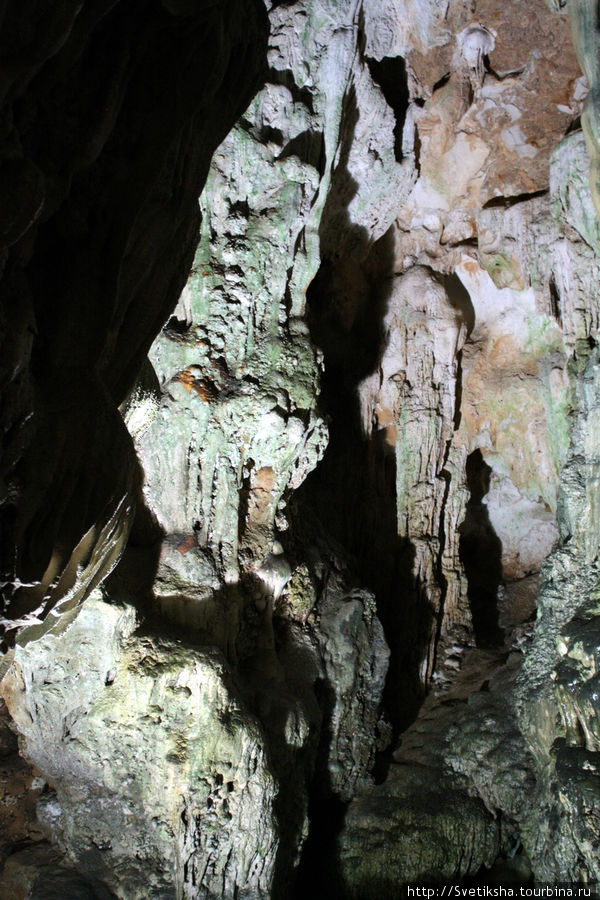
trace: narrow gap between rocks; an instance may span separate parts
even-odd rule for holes
[[[401,57],[386,57],[381,60],[367,59],[368,68],[374,81],[380,88],[387,103],[394,113],[396,120],[394,131],[394,150],[396,161],[401,162],[403,158],[402,147],[402,141],[404,125],[409,103],[409,91],[405,60]]]
[[[492,526],[484,499],[489,490],[491,470],[483,458],[481,451],[477,449],[468,456],[466,467],[467,483],[470,494],[464,521],[460,527],[460,557],[468,582],[468,598],[472,616],[474,633],[477,646],[483,648],[493,648],[502,646],[504,636],[498,622],[498,595],[502,580],[502,544]]]
[[[422,702],[417,665],[430,632],[427,606],[418,602],[418,591],[412,575],[414,551],[409,541],[398,537],[396,506],[396,464],[394,452],[380,431],[364,435],[358,390],[359,382],[378,370],[386,341],[383,324],[393,281],[393,240],[390,232],[371,246],[367,230],[352,224],[347,210],[357,187],[346,165],[359,112],[352,91],[346,96],[341,154],[321,222],[320,235],[322,264],[307,293],[307,319],[313,343],[324,353],[324,371],[319,406],[329,422],[329,443],[324,458],[294,496],[296,529],[310,530],[316,519],[324,539],[340,548],[358,586],[372,590],[391,655],[384,702],[387,715],[397,733],[413,719]],[[310,791],[310,832],[301,860],[296,887],[296,897],[314,896],[315,872],[326,870],[327,885],[320,881],[321,896],[334,896],[339,888],[336,871],[336,840],[344,820],[344,805],[332,796],[323,773],[326,744],[328,705],[320,700],[325,721],[316,775]]]

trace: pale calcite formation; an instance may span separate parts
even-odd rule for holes
[[[473,327],[462,351],[462,420],[453,439],[478,443],[492,469],[485,505],[496,533],[501,536],[504,576],[520,579],[501,618],[513,643],[505,666],[506,649],[461,653],[460,645],[446,647],[446,677],[450,663],[459,670],[442,694],[432,692],[394,754],[397,763],[384,785],[362,791],[350,806],[339,845],[348,896],[376,896],[407,880],[448,880],[473,861],[490,866],[494,855],[506,858],[504,876],[554,881],[597,881],[598,718],[597,713],[597,449],[598,363],[596,341],[599,242],[591,195],[584,184],[589,161],[580,132],[564,140],[552,155],[549,196],[523,201],[508,209],[495,250],[512,251],[519,264],[500,280],[485,254],[480,257],[486,268],[465,256],[456,270],[473,303]],[[537,623],[515,625],[521,583],[526,595],[530,588],[525,573],[535,571],[560,537],[560,545],[543,566]],[[433,785],[451,799],[452,812],[428,795]],[[498,225],[498,214],[495,207],[480,213],[484,221]],[[447,837],[457,819],[461,821],[460,837]],[[402,836],[409,827],[414,840],[404,845]],[[494,832],[498,811],[502,810],[502,829]]]
[[[287,500],[321,459],[327,443],[327,427],[317,407],[321,356],[312,344],[304,319],[307,287],[316,274],[323,249],[322,218],[327,209],[329,253],[351,252],[357,243],[382,237],[415,177],[411,158],[398,163],[393,152],[395,119],[358,50],[359,2],[315,1],[301,6],[277,5],[272,11],[268,82],[217,151],[201,201],[202,224],[197,252],[185,291],[149,355],[159,381],[159,392],[138,394],[128,412],[145,475],[144,495],[164,534],[153,591],[162,616],[195,630],[245,668],[250,692],[272,738],[281,791],[298,812],[289,818],[302,833],[292,838],[300,847],[307,830],[306,780],[311,775],[320,716],[332,720],[327,763],[334,790],[347,799],[362,782],[374,758],[374,737],[387,664],[387,650],[370,594],[341,586],[315,600],[319,625],[305,619],[301,630],[272,620],[287,581],[299,582],[277,542],[288,528]],[[328,685],[320,714],[312,691],[317,678]]]
[[[17,645],[23,646],[47,633],[60,633],[72,620],[84,600],[115,567],[125,548],[135,512],[135,500],[126,492],[119,498],[114,500],[114,508],[101,525],[93,525],[83,536],[66,561],[60,551],[54,555],[41,582],[35,585],[28,585],[27,595],[29,600],[35,597],[37,608],[28,610],[21,618],[3,619],[0,615],[0,624],[20,627],[16,640]],[[0,679],[7,670],[14,656],[12,649],[0,658]],[[17,611],[19,604],[18,600],[13,606],[13,612]]]
[[[75,622],[60,636],[48,636],[19,650],[2,685],[3,695],[20,732],[24,754],[37,763],[56,791],[45,798],[39,815],[52,837],[87,876],[109,886],[117,895],[135,900],[149,895],[178,898],[237,896],[249,898],[268,897],[278,843],[273,814],[276,790],[261,729],[237,695],[227,665],[217,651],[200,651],[182,643],[137,632],[134,608],[110,606],[97,595],[87,601]]]
[[[266,86],[216,153],[201,204],[202,226],[194,267],[177,309],[152,349],[151,358],[162,388],[152,420],[136,441],[145,474],[145,497],[165,532],[187,541],[186,580],[211,587],[206,557],[222,582],[231,583],[257,568],[270,549],[275,527],[286,528],[285,502],[323,455],[327,440],[327,427],[316,411],[319,365],[304,322],[305,292],[319,265],[319,223],[327,201],[331,253],[351,248],[355,233],[366,231],[370,241],[381,237],[393,219],[399,199],[409,191],[413,168],[410,160],[398,164],[393,155],[394,116],[371,78],[368,66],[357,57],[358,2],[347,0],[343,3],[313,2],[296,9],[281,5],[271,11],[270,75]],[[188,562],[201,553],[194,576]],[[329,191],[335,171],[335,191]],[[149,402],[140,396],[138,406]]]
[[[596,37],[599,21],[599,13],[597,5],[591,0],[570,0],[569,9],[574,43],[582,69],[588,81],[590,90],[582,117],[582,124],[590,157],[589,179],[592,197],[596,210],[600,216],[600,67]]]
[[[413,570],[422,594],[422,602],[431,604],[432,612],[426,655],[422,662],[421,678],[425,685],[430,681],[435,663],[436,639],[439,620],[447,603],[450,625],[470,627],[470,615],[466,602],[466,586],[458,556],[458,526],[463,517],[466,500],[464,489],[457,494],[454,484],[462,477],[466,455],[465,447],[452,443],[460,415],[460,400],[457,396],[462,350],[468,335],[470,314],[442,278],[428,268],[414,267],[394,281],[383,322],[385,346],[378,371],[359,384],[364,433],[368,439],[374,430],[385,436],[396,462],[397,535],[408,540],[414,548]],[[438,560],[443,560],[445,583],[440,582]]]
[[[40,809],[45,826],[78,866],[128,900],[139,896],[253,898],[284,895],[309,831],[308,796],[313,786],[317,822],[324,793],[350,805],[338,841],[341,887],[351,897],[395,895],[404,882],[460,878],[524,848],[521,877],[543,877],[596,878],[594,850],[596,715],[595,576],[597,545],[595,355],[584,369],[598,326],[598,227],[587,186],[588,155],[578,131],[561,140],[579,115],[586,90],[568,39],[567,17],[537,0],[509,2],[313,0],[271,8],[268,82],[218,150],[201,201],[202,221],[194,266],[178,305],[149,353],[156,378],[141,382],[123,411],[145,472],[144,500],[162,531],[151,586],[134,601],[157,614],[136,631],[131,582],[113,578],[65,630],[19,649],[1,687],[22,738],[23,754],[37,764],[55,789]],[[329,435],[319,391],[332,370],[338,377],[327,382],[331,416],[358,411],[357,426],[331,421],[339,461],[347,472],[320,527],[291,498],[323,462]],[[482,647],[464,541],[485,531],[479,568],[499,571],[487,618],[498,617],[497,635]],[[380,712],[389,661],[388,710],[426,699],[417,719],[403,735],[385,783],[373,785],[374,752],[391,732]],[[366,459],[369,517],[347,515],[361,489],[351,467]],[[566,542],[543,572],[542,615],[530,643],[538,572],[560,535]],[[340,509],[348,542],[343,547],[323,534]],[[564,599],[582,592],[583,638]],[[158,636],[168,624],[184,629],[186,639]],[[556,848],[547,824],[559,818]],[[375,527],[392,520],[385,542]],[[573,436],[569,415],[579,409]]]
[[[375,598],[356,591],[339,593],[335,589],[329,593],[321,607],[318,637],[322,656],[323,674],[334,696],[327,725],[329,740],[327,759],[331,790],[344,802],[349,801],[365,783],[371,784],[370,774],[375,759],[377,728],[380,715],[381,697],[387,672],[389,653],[381,625],[376,615]]]
[[[551,152],[579,111],[587,91],[569,41],[568,19],[563,13],[551,18],[542,0],[531,0],[527,5],[494,3],[421,5],[389,3],[375,13],[366,48],[377,59],[405,55],[409,98],[404,124],[403,151],[414,158],[419,177],[405,201],[399,201],[391,239],[394,275],[400,287],[392,286],[383,323],[384,337],[378,369],[359,386],[365,435],[382,432],[396,457],[398,534],[409,539],[413,556],[412,573],[423,603],[431,609],[430,638],[420,662],[422,683],[428,685],[437,661],[439,669],[456,639],[464,643],[471,626],[466,583],[460,559],[460,531],[469,497],[464,470],[468,456],[479,449],[492,472],[484,503],[493,529],[501,542],[503,578],[517,581],[536,573],[557,540],[556,501],[559,474],[568,446],[569,381],[566,362],[577,341],[595,331],[595,306],[589,299],[597,279],[594,254],[567,226],[571,192],[564,169],[567,157],[576,156],[568,181],[584,187],[586,174],[580,138],[570,141],[549,167]],[[437,299],[446,294],[441,322]],[[528,23],[527,40],[521,32],[524,15]]]
[[[600,774],[598,763],[600,724],[598,713],[599,582],[598,563],[599,530],[600,362],[595,348],[587,361],[581,359],[575,389],[575,413],[568,460],[562,474],[559,513],[561,544],[544,565],[539,596],[538,624],[517,686],[516,697],[520,725],[535,759],[536,788],[534,798],[537,810],[525,824],[524,830],[539,880],[568,880],[597,883],[600,873],[597,851]]]
[[[447,42],[451,34],[445,22],[449,5],[448,0],[423,0],[384,0],[379,5],[367,4],[364,10],[366,30],[365,53],[376,60],[404,56],[413,49],[427,49]]]

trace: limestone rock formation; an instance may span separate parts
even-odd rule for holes
[[[94,869],[96,879],[117,891],[135,892],[143,867],[134,861],[144,842],[153,848],[145,857],[159,890],[267,895],[274,876],[275,849],[282,878],[297,859],[307,828],[308,790],[316,760],[321,723],[327,721],[331,735],[322,764],[331,773],[332,789],[346,799],[364,782],[374,757],[374,739],[388,654],[369,592],[351,587],[342,567],[333,576],[323,561],[309,565],[292,550],[294,569],[276,540],[275,529],[285,537],[287,498],[322,456],[328,432],[317,410],[319,361],[303,320],[305,290],[318,265],[319,231],[324,207],[332,221],[349,215],[356,233],[366,230],[373,238],[386,231],[404,184],[410,184],[412,165],[397,163],[393,148],[394,117],[363,62],[358,64],[358,3],[314,3],[302,12],[285,6],[272,9],[268,83],[216,155],[201,206],[201,233],[193,269],[178,305],[152,350],[149,364],[123,409],[144,473],[144,499],[157,526],[138,528],[105,596],[192,632],[195,667],[204,665],[198,642],[218,646],[242,681],[239,699],[263,722],[262,750],[279,796],[256,819],[273,830],[272,850],[263,847],[264,868],[241,869],[237,851],[222,849],[242,829],[241,821],[226,829],[213,847],[203,845],[205,820],[202,818],[202,838],[180,827],[181,810],[150,812],[159,794],[155,783],[142,792],[130,832],[128,800],[112,803],[111,823],[93,799],[113,789],[98,775],[97,753],[60,745],[55,757],[66,762],[46,774],[55,786],[61,812],[45,823],[81,868],[89,864],[90,830],[123,831],[128,837],[115,849],[120,876]],[[16,721],[26,721],[26,705],[44,702],[32,684],[30,700],[15,686],[28,651],[18,650],[4,685]],[[160,749],[170,733],[171,722],[163,730],[144,700],[129,744],[153,743]],[[92,603],[72,623],[62,618],[66,648],[89,617],[105,618]],[[44,741],[32,731],[22,748],[49,769]],[[131,692],[109,698],[120,729],[119,709],[129,723],[133,705]],[[215,874],[221,888],[207,881],[214,859],[228,858],[238,875]],[[171,841],[150,840],[144,829],[145,818],[166,824]],[[106,746],[116,723],[96,720],[93,730],[97,746]],[[196,772],[183,769],[179,794],[194,796]],[[82,668],[96,670],[94,642],[81,645]],[[169,645],[164,654],[185,681],[186,664]],[[60,653],[53,639],[34,646],[48,657]],[[222,778],[217,760],[206,760],[206,779]],[[251,795],[241,801],[246,823],[253,822]],[[229,757],[247,757],[245,742],[230,750]],[[352,229],[339,228],[337,235],[352,247]],[[362,151],[362,137],[373,130],[366,161]],[[95,694],[81,699],[82,709],[95,705]],[[308,53],[315,59],[309,74],[302,61]],[[81,791],[90,796],[90,808],[80,807]],[[161,872],[172,871],[172,885],[161,882]],[[159,758],[148,763],[158,778]],[[116,657],[106,671],[120,671]],[[361,139],[353,136],[360,117]],[[336,172],[336,200],[330,187]]]
[[[267,26],[259,2],[242,0],[226,11],[220,4],[126,3],[105,0],[99,3],[60,3],[50,9],[35,3],[2,11],[2,140],[0,174],[3,195],[1,268],[2,312],[2,620],[5,650],[26,627],[22,642],[41,633],[80,601],[115,563],[126,542],[135,511],[140,476],[130,440],[117,408],[133,385],[145,354],[180,292],[194,251],[198,219],[197,196],[205,180],[211,154],[258,87],[265,63]]]
[[[563,2],[536,0],[318,0],[197,4],[135,1],[33,7],[30,28],[13,10],[0,14],[0,44],[8,47],[2,159],[3,381],[3,628],[0,692],[11,719],[0,733],[0,776],[6,812],[0,892],[27,897],[178,898],[396,897],[408,882],[598,881],[597,557],[600,234],[597,213],[597,54],[590,38],[597,10],[585,0],[570,0],[574,42]]]
[[[24,754],[36,761],[57,792],[44,798],[39,816],[56,842],[65,848],[87,876],[109,886],[119,896],[144,897],[151,893],[175,896],[267,896],[278,843],[272,813],[275,792],[260,728],[239,702],[225,663],[215,652],[198,653],[181,643],[135,633],[136,619],[132,607],[117,608],[91,597],[74,623],[61,636],[49,636],[18,650],[14,663],[4,682],[4,695],[24,741]]]
[[[575,395],[575,414],[569,458],[563,471],[560,515],[561,545],[545,563],[539,597],[539,619],[530,650],[525,659],[517,693],[520,723],[535,757],[537,782],[535,800],[539,805],[528,829],[528,839],[537,857],[540,879],[594,881],[598,880],[598,858],[593,848],[598,840],[597,818],[598,786],[597,634],[598,626],[597,593],[597,525],[595,514],[598,456],[598,354],[595,348],[586,362],[580,363]],[[550,832],[547,822],[554,822]]]
[[[416,722],[404,733],[386,783],[364,791],[352,802],[340,840],[343,875],[349,896],[391,896],[398,884],[429,879],[441,882],[475,872],[524,846],[522,877],[550,881],[588,882],[597,880],[595,797],[597,710],[593,696],[595,688],[595,491],[597,375],[595,284],[600,246],[590,193],[584,186],[589,163],[581,134],[574,134],[561,143],[552,157],[549,200],[521,201],[508,212],[503,241],[521,253],[520,266],[530,265],[531,289],[500,288],[473,266],[457,268],[475,309],[474,344],[468,364],[468,339],[463,352],[462,408],[468,429],[476,434],[485,422],[488,475],[486,512],[502,563],[503,593],[497,600],[497,622],[505,627],[494,639],[498,649],[467,651],[454,644],[448,662],[461,671],[448,683],[448,668],[436,672],[438,689],[428,696]],[[517,500],[501,486],[507,475],[526,497],[529,489],[548,512],[556,510],[561,544],[544,565],[536,627],[519,617],[519,589],[536,589],[523,574],[536,570],[555,542],[553,517]],[[527,419],[518,427],[519,443],[504,446],[502,430],[519,422],[510,399],[535,372],[536,384],[521,407]],[[495,388],[475,382],[476,367],[485,372],[489,343],[494,347]],[[544,290],[554,297],[554,321],[539,312],[535,331],[535,298]],[[471,603],[476,642],[485,646],[477,621],[491,623],[493,608],[484,613]],[[496,388],[501,391],[499,407],[505,419],[497,418],[488,402]],[[490,565],[481,538],[477,553]],[[469,556],[462,553],[465,574],[469,577]],[[543,390],[536,423],[536,392]],[[532,369],[519,372],[517,358]],[[452,833],[457,821],[461,822],[460,836]],[[481,586],[473,573],[470,588]],[[486,322],[486,301],[492,316]],[[363,856],[365,841],[372,851]],[[522,383],[511,389],[511,378]],[[552,463],[544,472],[543,458]],[[549,444],[540,448],[541,435]]]

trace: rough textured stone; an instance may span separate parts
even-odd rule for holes
[[[329,723],[331,738],[325,753],[333,790],[347,799],[373,762],[374,733],[387,662],[385,643],[368,592],[352,593],[347,584],[312,594],[301,580],[305,559],[292,566],[277,545],[289,528],[287,501],[323,456],[328,431],[318,408],[320,361],[305,323],[306,288],[317,272],[320,258],[360,252],[389,228],[398,198],[405,195],[413,180],[412,160],[397,161],[394,151],[395,118],[359,50],[359,4],[318,1],[301,6],[279,5],[271,11],[268,82],[215,155],[201,204],[202,222],[196,258],[180,303],[150,352],[159,388],[139,392],[128,412],[145,475],[145,500],[165,532],[153,593],[162,616],[193,626],[243,668],[258,712],[272,740],[282,791],[297,811],[299,835],[306,834],[307,797],[321,717]],[[320,715],[313,691],[316,682],[324,682]],[[299,720],[295,739],[289,739],[286,718]],[[297,661],[305,659],[308,672],[299,674]],[[306,622],[313,604],[319,621]],[[288,627],[286,618],[297,619],[299,627]],[[150,421],[142,432],[134,422]]]
[[[381,699],[387,668],[389,652],[385,642],[382,629],[375,613],[375,600],[360,591],[340,596],[339,588],[328,592],[319,608],[319,624],[317,640],[321,646],[324,675],[333,699],[326,728],[329,736],[327,760],[330,781],[329,788],[343,801],[350,800],[365,781],[373,766]]]
[[[277,847],[272,810],[275,789],[260,728],[238,698],[226,665],[217,653],[136,632],[133,608],[110,606],[93,597],[62,636],[49,636],[18,650],[12,668],[3,681],[3,695],[20,731],[26,756],[35,760],[56,789],[40,805],[40,817],[50,834],[88,876],[109,886],[119,895],[134,898],[152,895],[168,897],[268,896]]]
[[[273,787],[265,792],[261,824],[272,831],[272,848],[261,830],[252,828],[263,848],[261,872],[244,872],[235,839],[247,826],[222,816],[213,822],[210,848],[203,828],[196,834],[192,813],[187,837],[176,813],[166,807],[155,782],[141,783],[158,775],[160,764],[146,757],[147,774],[129,756],[142,741],[163,750],[170,724],[139,723],[130,692],[111,697],[112,713],[132,731],[120,763],[141,795],[129,833],[122,823],[132,799],[98,761],[96,747],[110,740],[110,723],[89,713],[89,745],[59,749],[73,776],[72,792],[48,756],[41,736],[29,731],[23,752],[31,759],[41,757],[59,796],[56,822],[46,806],[45,821],[81,867],[88,866],[89,833],[124,829],[128,836],[111,851],[120,859],[114,866],[101,855],[93,862],[96,879],[132,895],[146,879],[177,896],[188,890],[182,868],[210,895],[271,891],[277,831],[279,880],[296,860],[307,830],[308,793],[323,718],[331,724],[331,739],[323,751],[334,791],[346,799],[364,782],[371,763],[388,654],[370,595],[340,580],[316,591],[314,603],[319,625],[296,612],[297,626],[279,614],[287,602],[286,583],[291,579],[300,608],[310,595],[297,574],[305,563],[291,566],[274,538],[286,530],[286,500],[322,456],[327,428],[316,410],[319,362],[303,320],[306,286],[318,268],[321,223],[325,214],[330,224],[329,253],[352,252],[364,231],[373,241],[389,227],[397,200],[412,182],[413,162],[398,163],[393,150],[395,120],[366,63],[358,59],[358,3],[312,3],[300,10],[283,4],[272,9],[268,83],[216,154],[201,204],[202,223],[196,258],[180,302],[151,351],[151,361],[122,410],[144,468],[144,498],[163,533],[154,560],[137,534],[106,595],[127,605],[131,593],[143,604],[150,589],[157,614],[221,649],[239,672],[242,696],[262,722]],[[78,653],[84,667],[96,671],[96,642],[83,641]],[[170,646],[169,672],[187,678],[188,664]],[[63,620],[67,636],[84,631],[93,603],[73,623]],[[24,723],[28,698],[13,693],[13,716]],[[219,760],[204,759],[206,781],[221,778]],[[239,805],[246,823],[253,822],[252,801],[246,794]],[[8,692],[23,658],[20,649],[4,684]],[[56,644],[37,641],[36,652],[50,661]],[[204,746],[199,734],[189,753],[197,765]],[[169,887],[167,871],[176,854],[181,864]],[[166,835],[151,836],[146,821],[154,819]],[[228,755],[247,760],[243,742]],[[110,606],[94,614],[110,625]],[[85,695],[80,707],[95,708],[96,698]],[[216,696],[206,707],[219,720]],[[315,684],[329,685],[317,702]],[[213,671],[216,692],[225,674]],[[220,870],[229,858],[237,874]],[[126,664],[113,661],[106,672]]]
[[[131,443],[117,409],[134,382],[147,349],[178,298],[194,250],[198,221],[197,201],[213,151],[258,87],[266,56],[266,20],[259,2],[242,0],[226,12],[221,4],[205,3],[194,9],[159,3],[102,3],[59,3],[50,10],[36,2],[2,12],[2,41],[0,181],[5,199],[1,222],[2,422],[2,624],[9,645],[23,626],[40,621],[72,589],[74,569],[95,557],[86,577],[78,576],[78,601],[111,566],[127,539],[137,497],[139,474]]]
[[[313,2],[300,8],[281,5],[272,11],[268,83],[217,152],[201,202],[202,226],[194,266],[178,307],[152,349],[151,358],[162,389],[155,420],[138,440],[138,451],[145,471],[145,498],[167,534],[180,533],[212,557],[220,578],[230,583],[257,567],[269,552],[275,527],[285,529],[285,501],[322,457],[327,438],[325,425],[316,412],[319,363],[303,320],[306,287],[316,273],[326,218],[329,255],[353,251],[355,238],[365,230],[373,241],[389,227],[398,198],[410,183],[411,165],[397,163],[392,150],[394,118],[364,62],[356,61],[358,3]]]
[[[592,198],[596,209],[600,213],[600,131],[599,127],[600,107],[600,70],[597,47],[593,38],[598,27],[599,13],[597,6],[590,0],[571,0],[569,7],[574,43],[578,58],[589,85],[589,92],[582,118],[582,124],[590,157],[589,178]]]
[[[77,900],[114,900],[115,894],[102,887],[94,886],[72,868],[62,855],[45,843],[40,843],[32,847],[21,850],[10,857],[0,876],[0,888],[5,896],[15,900],[62,900],[67,897]]]
[[[575,396],[576,411],[569,458],[563,471],[560,515],[561,545],[543,567],[539,599],[539,616],[531,648],[527,654],[517,696],[521,728],[535,757],[537,781],[535,813],[530,817],[525,831],[529,851],[540,879],[552,880],[560,877],[587,882],[598,880],[597,831],[598,775],[597,658],[598,637],[597,572],[598,525],[595,512],[597,507],[599,362],[596,349],[586,362],[580,361]]]
[[[30,563],[33,592],[23,592],[9,609],[13,628],[24,629],[2,684],[23,749],[50,785],[37,804],[45,832],[60,851],[43,847],[10,856],[3,877],[12,890],[43,891],[43,880],[116,897],[288,897],[300,861],[297,895],[395,896],[406,881],[499,877],[596,879],[598,727],[596,603],[598,229],[586,177],[590,160],[577,127],[587,87],[578,70],[561,2],[497,0],[273,3],[265,85],[217,149],[195,216],[209,151],[250,97],[261,16],[242,17],[243,5],[164,3],[134,37],[127,32],[104,63],[105,42],[124,20],[118,3],[90,31],[92,10],[48,14],[39,73],[12,107],[28,151],[40,140],[76,67],[100,56],[104,66],[131,48],[131,70],[113,73],[111,101],[87,137],[75,129],[77,163],[50,180],[39,153],[9,153],[0,172],[5,204],[0,227],[12,249],[7,271],[16,297],[25,271],[38,331],[26,304],[6,314],[9,424],[37,402],[30,444],[19,436],[7,468],[26,479],[21,495],[11,481],[22,528],[22,580]],[[156,330],[148,361],[121,409],[141,463],[141,476],[116,411]],[[578,38],[594,111],[596,61],[586,35]],[[133,518],[133,530],[119,568],[103,584],[103,595],[80,602],[120,556]],[[164,26],[166,79],[148,64]],[[59,411],[65,419],[63,456],[47,435]],[[78,343],[79,295],[89,298],[94,311]],[[61,288],[56,317],[41,305],[47,288]],[[74,122],[84,121],[87,101],[72,85]],[[47,157],[58,165],[66,152],[60,127]],[[542,574],[541,611],[533,623],[541,562],[561,538]],[[134,178],[123,160],[144,147]],[[316,858],[332,877],[315,886]],[[10,826],[36,838],[30,820]]]
[[[515,288],[498,287],[474,264],[464,263],[457,271],[473,302],[475,324],[463,351],[462,410],[467,433],[481,434],[483,420],[489,433],[482,449],[493,468],[485,501],[491,523],[501,539],[503,577],[523,579],[507,586],[498,604],[505,651],[513,646],[507,663],[497,651],[488,651],[487,659],[457,644],[446,648],[446,668],[438,668],[434,682],[445,691],[429,695],[415,723],[404,734],[385,784],[363,791],[351,805],[340,839],[342,875],[350,895],[368,896],[372,882],[391,895],[396,885],[413,880],[443,881],[460,874],[465,857],[489,868],[492,855],[507,854],[522,841],[536,879],[592,882],[598,878],[595,842],[597,720],[594,699],[596,672],[596,463],[597,350],[590,352],[587,338],[595,339],[598,241],[590,196],[584,185],[587,160],[581,134],[574,134],[556,148],[551,165],[551,205],[541,198],[518,203],[507,211],[500,243],[518,249],[523,281]],[[524,436],[534,419],[541,370],[555,391],[555,414],[541,401],[535,440],[520,438],[514,463],[502,442],[501,421],[488,405],[497,384],[505,405],[529,378],[536,382],[521,395]],[[527,599],[537,586],[521,576],[536,569],[555,541],[554,516],[536,513],[534,497],[548,509],[558,509],[561,545],[543,567],[537,625],[525,624],[533,609]],[[439,814],[432,815],[428,795],[432,784],[444,786],[465,829],[460,839],[444,839],[456,820],[438,803]],[[540,299],[553,279],[554,317],[540,311]],[[358,863],[358,848],[371,839],[375,844],[365,863]],[[503,824],[494,843],[489,828],[501,811]],[[490,372],[488,386],[478,383],[477,370]],[[408,822],[415,842],[400,839]],[[483,221],[498,220],[493,209],[482,212]],[[481,802],[488,815],[466,800],[468,796]],[[539,546],[541,526],[551,530]],[[423,850],[437,843],[437,850],[428,857]],[[539,436],[550,442],[540,454]],[[567,414],[573,405],[577,414],[571,424]],[[552,461],[545,474],[540,460]],[[535,462],[524,454],[537,449]],[[513,486],[505,484],[506,466]]]

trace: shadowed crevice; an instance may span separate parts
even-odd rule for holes
[[[394,130],[394,152],[397,163],[403,160],[402,146],[403,132],[407,112],[410,100],[405,60],[401,57],[389,57],[381,60],[367,59],[369,70],[373,79],[379,86],[387,103],[392,110],[396,119]]]
[[[460,534],[459,554],[468,582],[468,598],[471,612],[476,643],[479,648],[494,648],[502,646],[504,634],[498,623],[498,593],[502,580],[502,543],[493,528],[484,499],[489,490],[492,468],[486,464],[479,448],[468,456],[466,467],[467,483],[471,498],[467,505],[465,519],[459,528]]]

